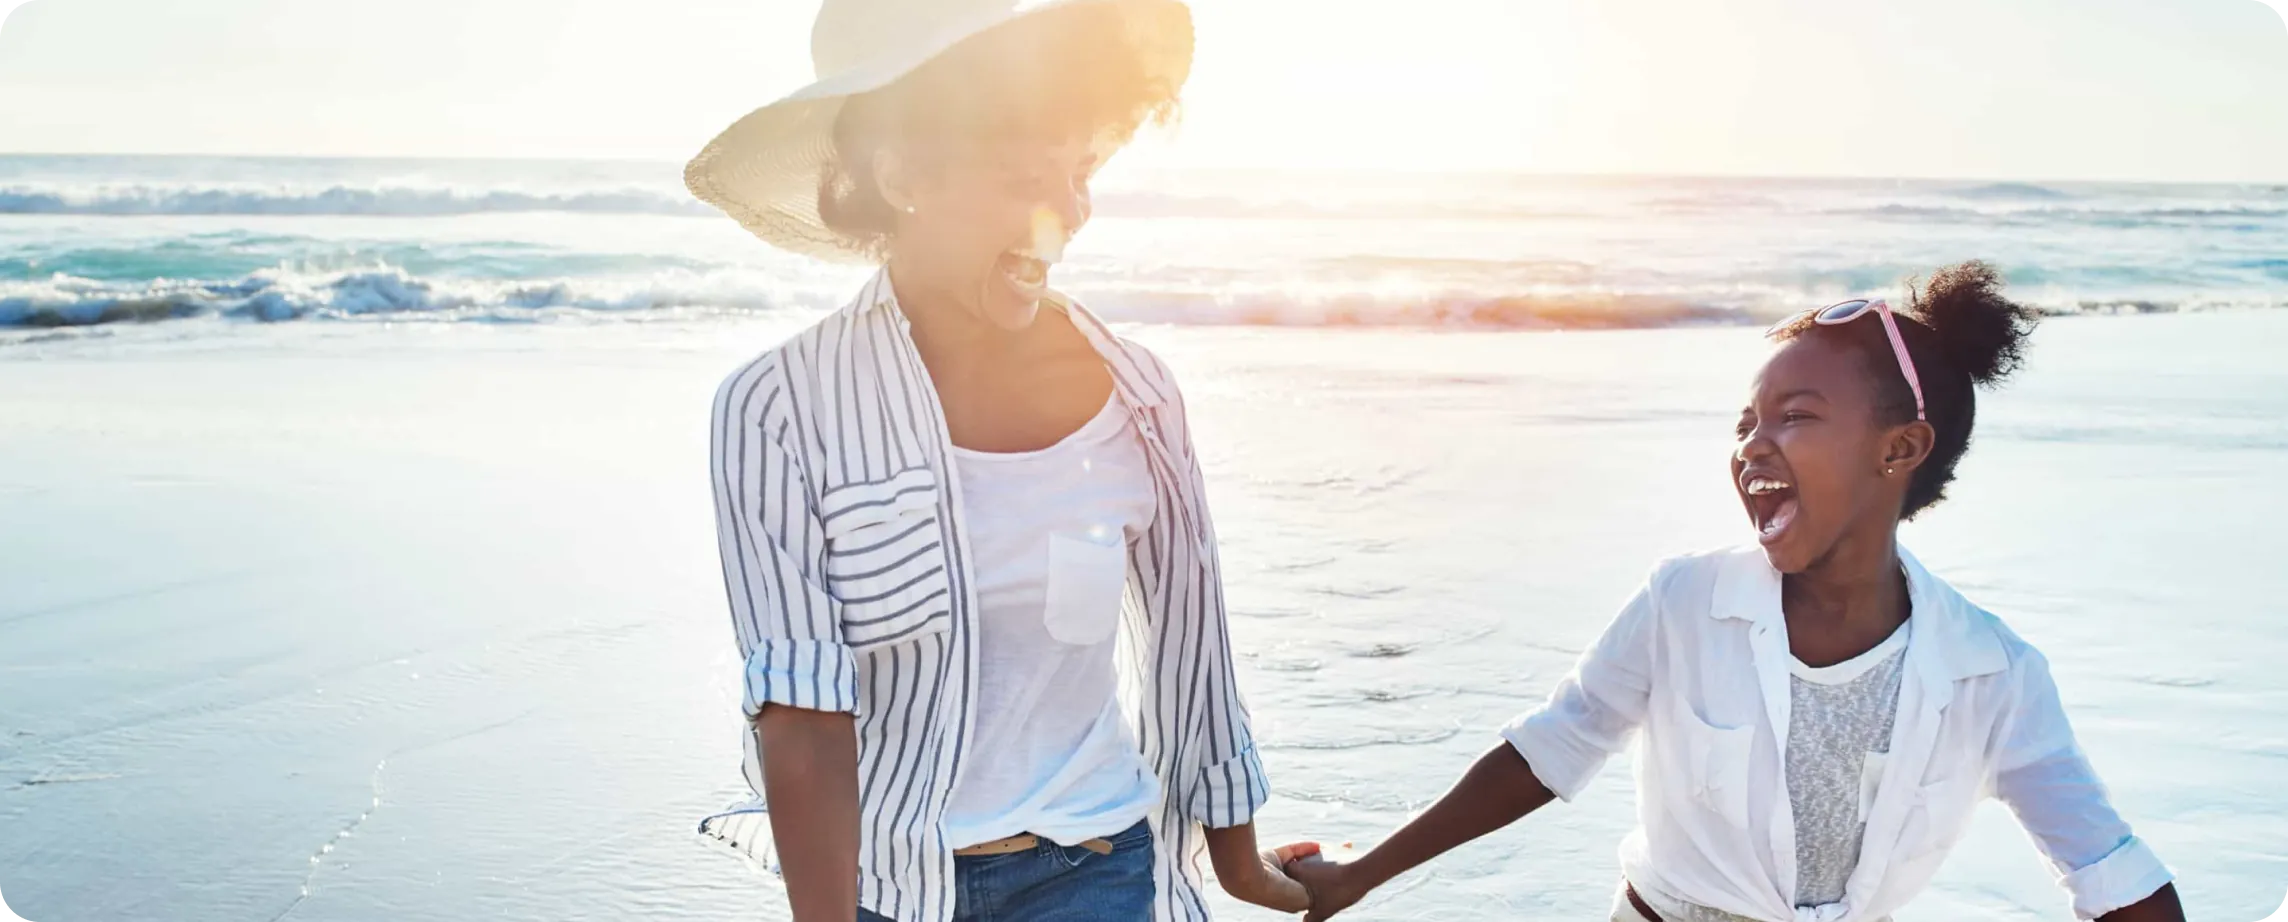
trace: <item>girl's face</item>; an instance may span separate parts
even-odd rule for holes
[[[1929,426],[1917,423],[1897,427],[1881,423],[1876,389],[1860,354],[1824,336],[1804,334],[1779,345],[1755,377],[1739,422],[1730,464],[1736,490],[1771,564],[1782,573],[1799,574],[1827,560],[1840,544],[1886,537],[1896,526],[1912,470],[1927,453]]]
[[[936,160],[921,170],[901,163],[906,181],[890,201],[912,207],[910,212],[901,207],[891,250],[908,280],[978,320],[1004,330],[1017,331],[1030,326],[1047,291],[1048,276],[1070,238],[1090,219],[1090,181],[1099,164],[1097,147],[1083,137],[1054,142],[1011,142],[968,149]]]

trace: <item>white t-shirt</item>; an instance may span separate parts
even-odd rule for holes
[[[1096,417],[1049,449],[1009,454],[954,450],[976,573],[980,648],[979,686],[970,755],[955,783],[944,819],[948,841],[955,849],[1029,832],[1068,846],[1121,831],[1143,819],[1160,797],[1158,780],[1140,754],[1118,703],[1115,651],[1128,573],[1128,547],[1151,525],[1155,496],[1142,445],[1116,395]]]

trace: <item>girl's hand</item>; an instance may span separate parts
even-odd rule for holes
[[[1350,871],[1353,865],[1327,860],[1313,849],[1313,853],[1291,861],[1285,867],[1286,874],[1300,883],[1310,893],[1309,909],[1304,922],[1323,922],[1358,902],[1368,890]]]

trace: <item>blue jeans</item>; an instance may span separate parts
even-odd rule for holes
[[[956,893],[955,922],[1149,922],[1155,893],[1153,843],[1148,823],[1141,822],[1124,831],[1104,838],[1114,847],[1110,855],[1100,855],[1083,847],[1063,847],[1044,838],[1034,850],[998,855],[955,858]],[[858,922],[890,922],[887,918],[860,907]]]

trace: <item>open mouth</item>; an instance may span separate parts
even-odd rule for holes
[[[996,267],[1017,291],[1035,297],[1043,293],[1050,268],[1061,259],[1069,235],[1060,217],[1049,209],[1037,207],[1033,210],[1029,237],[1025,242],[1001,254],[996,261]]]
[[[996,269],[1006,277],[1014,287],[1021,291],[1037,290],[1045,286],[1050,263],[1027,253],[1016,251],[1003,252],[996,261]]]
[[[1799,508],[1796,491],[1792,483],[1769,475],[1752,475],[1744,478],[1742,485],[1746,506],[1758,531],[1760,542],[1768,546],[1780,540],[1798,516]]]

